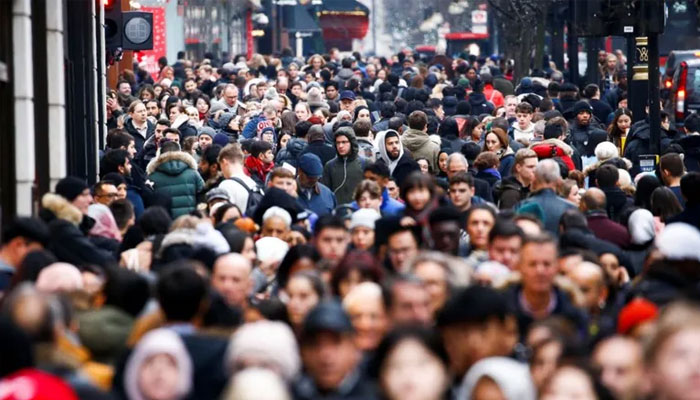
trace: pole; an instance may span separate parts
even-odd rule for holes
[[[635,37],[635,52],[632,81],[627,83],[634,96],[628,96],[628,104],[633,115],[633,122],[644,120],[646,116],[645,106],[646,108],[649,92],[648,87],[649,75],[648,70],[649,54],[648,41],[648,37]]]
[[[567,28],[567,53],[569,61],[568,65],[569,75],[569,81],[575,84],[578,84],[579,77],[578,62],[578,38],[576,34],[576,23],[575,0],[569,0],[569,18]]]
[[[661,133],[660,118],[660,99],[659,76],[659,53],[658,34],[653,33],[648,36],[648,49],[649,53],[648,60],[648,85],[650,128],[650,152],[654,154],[660,154],[660,137]]]
[[[597,37],[587,37],[586,40],[587,65],[586,72],[586,83],[591,84],[599,84],[600,78],[600,72],[599,72],[597,59],[598,51],[601,47],[601,38]]]
[[[634,35],[630,34],[631,35],[627,35],[626,40],[627,50],[626,48],[627,58],[626,72],[627,80],[627,91],[628,107],[631,111],[632,86],[633,74],[633,68],[635,57],[636,52],[635,39]]]
[[[564,48],[563,44],[564,28],[564,20],[562,19],[561,10],[559,6],[552,8],[550,14],[551,28],[552,56],[552,60],[559,69],[563,70],[564,66]]]

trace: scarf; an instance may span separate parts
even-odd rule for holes
[[[257,157],[249,156],[245,159],[244,165],[252,178],[255,174],[259,177],[262,182],[264,182],[268,173],[274,168],[274,163],[265,163]]]

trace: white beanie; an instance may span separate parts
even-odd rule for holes
[[[605,141],[598,144],[595,149],[595,154],[596,158],[600,161],[604,161],[618,156],[619,152],[616,146],[611,142]]]
[[[226,356],[226,366],[229,373],[234,373],[239,364],[248,357],[252,357],[268,365],[274,365],[285,380],[291,382],[301,370],[301,363],[298,346],[294,334],[289,326],[279,321],[272,321],[262,320],[257,322],[244,324],[232,335]]]
[[[689,260],[700,261],[700,233],[695,227],[685,223],[673,223],[666,226],[662,232],[657,237],[655,243],[661,254],[668,260]]]
[[[630,233],[632,243],[639,245],[646,243],[655,238],[655,224],[653,215],[648,209],[638,209],[631,213],[628,222],[629,233]]]
[[[350,230],[354,229],[354,228],[359,226],[366,227],[373,230],[375,229],[375,222],[382,217],[376,209],[370,209],[364,208],[354,212],[352,215],[350,225]]]
[[[264,262],[272,262],[281,261],[285,256],[290,246],[284,241],[275,237],[263,237],[255,242],[256,251],[259,261]]]

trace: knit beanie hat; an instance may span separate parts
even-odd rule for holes
[[[57,184],[55,190],[56,194],[61,196],[70,201],[72,201],[84,191],[84,190],[89,188],[87,184],[81,179],[73,176],[69,176],[60,180]]]
[[[363,208],[354,212],[351,217],[350,228],[351,230],[357,227],[365,227],[371,229],[375,229],[375,222],[382,217],[377,210],[373,209],[367,209]]]
[[[653,303],[643,298],[638,298],[633,300],[624,307],[621,310],[618,316],[618,333],[622,334],[626,334],[628,333],[637,326],[645,322],[654,320],[658,315],[658,307]]]
[[[301,365],[298,346],[294,334],[288,325],[281,322],[264,320],[245,324],[232,335],[225,361],[227,369],[233,372],[239,363],[249,356],[254,356],[268,364],[276,366],[283,378],[288,381],[292,381],[300,371]]]
[[[213,128],[212,128],[208,126],[203,126],[199,131],[197,137],[199,137],[203,135],[206,135],[212,138],[212,140],[213,140],[216,134],[216,133]]]
[[[700,246],[700,231],[695,227],[685,223],[674,223],[666,226],[662,232],[656,238],[655,244],[666,260],[689,260],[700,261],[700,254],[697,250]]]
[[[232,119],[234,119],[236,115],[234,113],[230,112],[225,112],[227,113],[222,113],[219,118],[218,122],[220,129],[226,129]]]
[[[596,158],[600,161],[605,161],[612,158],[617,157],[619,153],[616,146],[611,142],[605,141],[598,144],[595,148],[594,154],[595,152]]]
[[[218,133],[213,136],[213,145],[218,145],[222,147],[224,147],[229,144],[229,137],[224,133]]]
[[[576,102],[573,107],[573,114],[577,116],[580,112],[585,111],[591,115],[593,110],[591,105],[587,102],[583,100],[579,100],[581,101]]]

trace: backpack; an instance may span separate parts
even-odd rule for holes
[[[254,188],[252,189],[247,186],[242,179],[236,177],[232,177],[228,178],[236,182],[244,188],[245,188],[248,193],[248,199],[246,205],[246,216],[252,217],[259,204],[261,203],[264,196],[264,191],[256,184]]]

